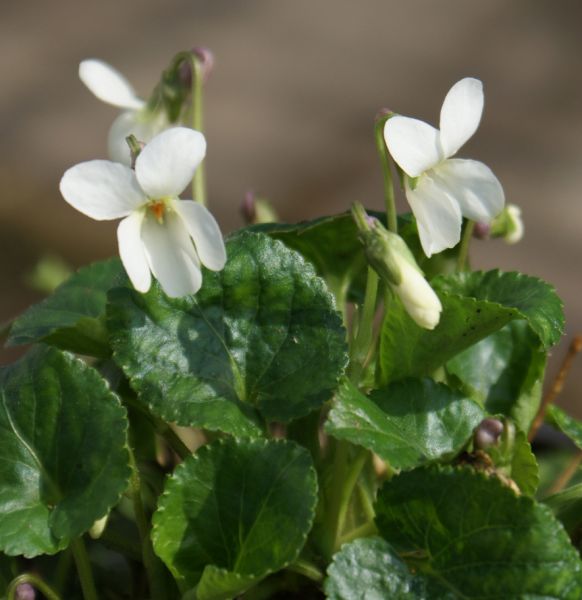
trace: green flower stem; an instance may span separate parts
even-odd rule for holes
[[[457,270],[462,271],[466,270],[469,250],[471,239],[472,239],[473,231],[475,225],[475,221],[468,220],[465,225],[463,231],[460,246],[457,264]]]
[[[132,475],[130,479],[130,488],[133,504],[136,522],[141,540],[143,563],[145,567],[149,583],[151,597],[156,599],[163,600],[167,597],[166,593],[167,589],[164,578],[163,566],[154,553],[150,535],[150,525],[144,509],[141,492],[141,482],[139,472],[132,449],[129,447],[130,459],[130,463],[132,470]]]
[[[376,120],[374,131],[376,144],[382,168],[384,184],[384,191],[386,207],[387,227],[392,233],[398,233],[397,222],[397,217],[395,201],[395,195],[393,181],[388,152],[384,138],[384,126],[389,116]]]
[[[351,349],[350,368],[350,378],[356,384],[358,383],[365,366],[366,361],[371,354],[374,337],[374,320],[378,287],[378,275],[372,267],[368,267],[366,289],[363,307],[361,312],[361,316],[357,325],[357,332]]]
[[[170,425],[152,413],[146,408],[135,398],[125,394],[122,399],[128,403],[132,408],[138,411],[150,422],[156,433],[164,439],[175,453],[183,460],[192,454],[190,450]]]
[[[320,569],[313,563],[305,559],[298,559],[296,562],[288,566],[287,570],[300,574],[318,583],[323,582],[324,576]]]
[[[343,487],[341,491],[340,506],[339,510],[336,537],[339,537],[343,528],[349,505],[360,475],[362,470],[370,456],[368,450],[358,447],[356,455],[351,462],[348,469]]]
[[[60,595],[63,591],[67,582],[72,564],[73,558],[71,551],[67,548],[60,553],[56,567],[55,574],[53,579],[54,587]]]
[[[29,573],[24,573],[12,580],[6,591],[6,596],[7,600],[16,600],[16,592],[19,585],[24,584],[29,584],[41,592],[45,596],[47,600],[61,600],[60,596],[45,582],[37,576]]]
[[[352,530],[343,536],[340,541],[340,546],[346,543],[348,543],[362,537],[368,537],[377,534],[377,528],[374,521],[369,521],[358,527]]]
[[[191,80],[192,124],[192,128],[197,131],[203,132],[203,75],[201,62],[195,54],[190,53],[191,70],[192,76]],[[203,160],[197,168],[192,181],[192,188],[193,200],[197,201],[203,205],[207,205],[206,196],[205,169],[205,160]]]
[[[75,561],[84,599],[87,600],[98,600],[98,596],[96,590],[91,566],[84,542],[81,536],[73,540],[70,545],[71,550]]]

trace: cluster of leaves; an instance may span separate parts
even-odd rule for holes
[[[203,287],[197,295],[170,300],[156,284],[144,295],[131,289],[118,259],[97,263],[80,270],[44,301],[25,312],[11,327],[9,344],[36,344],[21,360],[0,370],[0,446],[0,584],[6,587],[19,571],[34,571],[58,597],[90,597],[93,584],[102,598],[276,598],[282,589],[299,597],[360,598],[582,597],[582,565],[576,547],[582,519],[582,487],[574,486],[541,502],[535,499],[540,472],[526,436],[539,409],[548,349],[558,341],[564,328],[561,302],[549,284],[514,272],[450,272],[450,253],[422,262],[444,307],[439,325],[432,332],[419,327],[387,288],[380,295],[385,305],[377,352],[367,357],[360,376],[354,380],[345,306],[364,296],[367,266],[354,223],[347,213],[296,225],[255,225],[232,236],[227,243],[228,262],[223,272],[204,271]],[[488,416],[497,416],[511,434],[484,451],[474,447],[473,431]],[[554,408],[547,417],[582,447],[582,425]],[[407,216],[400,219],[400,233],[421,258],[414,220]],[[86,555],[82,539],[87,531],[93,535]],[[74,557],[80,578],[69,568]]]

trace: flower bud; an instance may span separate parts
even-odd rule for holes
[[[190,50],[191,54],[195,56],[199,64],[203,83],[207,82],[213,70],[215,61],[214,56],[210,49],[203,47],[195,47]],[[185,61],[180,64],[179,75],[181,83],[184,88],[190,90],[192,83],[192,66],[190,62]]]
[[[492,221],[490,230],[491,236],[495,238],[499,237],[503,238],[506,243],[510,244],[514,244],[518,242],[522,239],[524,232],[524,226],[521,217],[521,208],[513,204],[508,204],[498,216]]]
[[[17,585],[14,596],[15,600],[36,600],[36,592],[33,586],[29,583],[21,583]]]
[[[258,197],[254,191],[248,191],[245,195],[241,207],[241,211],[243,218],[247,224],[254,224],[275,222],[278,221],[278,216],[271,204],[267,199]]]
[[[491,418],[486,418],[479,424],[474,433],[474,444],[477,449],[484,449],[496,444],[503,431],[504,427],[503,423],[500,420]]]
[[[485,240],[489,239],[490,235],[490,230],[491,228],[490,224],[481,222],[476,222],[473,231],[473,237],[481,240]]]
[[[419,326],[431,330],[439,323],[442,306],[440,300],[424,277],[407,245],[401,237],[385,229],[379,221],[368,216],[362,205],[355,203],[352,208],[352,214],[356,223],[368,262],[384,282],[388,284],[401,300],[405,309],[410,316]]]

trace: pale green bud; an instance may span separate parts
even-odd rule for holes
[[[514,244],[518,242],[522,239],[524,232],[524,227],[521,215],[521,208],[513,204],[508,204],[498,216],[492,221],[490,228],[490,236],[494,238],[499,237],[503,238],[508,244]]]
[[[424,277],[407,245],[401,237],[396,234],[385,229],[378,220],[370,218],[361,204],[357,203],[352,206],[352,213],[358,228],[360,239],[364,245],[364,249],[368,262],[381,278],[398,296],[402,302],[407,312],[418,325],[426,329],[432,329],[438,324],[442,307],[440,300]]]

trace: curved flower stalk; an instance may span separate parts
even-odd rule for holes
[[[352,208],[352,213],[358,229],[368,262],[381,278],[401,300],[405,309],[410,316],[420,327],[431,330],[438,324],[442,310],[442,305],[438,297],[430,285],[426,280],[404,240],[396,234],[385,229],[378,220],[368,217],[362,205],[355,203]]]
[[[172,126],[162,106],[158,109],[150,107],[145,100],[140,98],[125,77],[110,65],[98,59],[88,59],[81,62],[79,66],[79,78],[96,97],[104,102],[123,109],[122,113],[116,118],[110,129],[108,137],[108,153],[110,158],[115,161],[130,166],[131,159],[125,139],[132,133],[139,140],[148,143],[155,135]]]
[[[475,133],[480,121],[484,103],[482,83],[475,78],[466,78],[454,84],[445,98],[441,109],[439,130],[420,120],[397,115],[388,119],[385,125],[384,133],[386,144],[394,160],[405,173],[405,194],[417,221],[420,239],[424,252],[428,256],[454,246],[459,242],[463,216],[474,221],[488,223],[502,210],[505,201],[502,186],[490,169],[481,162],[452,158],[467,140]]]
[[[200,263],[217,272],[225,266],[226,254],[223,239],[217,224],[210,212],[199,203],[177,198],[189,183],[206,152],[206,141],[201,133],[187,128],[175,127],[160,133],[142,150],[135,162],[135,171],[118,163],[102,160],[93,160],[76,165],[66,171],[60,183],[60,190],[66,201],[82,213],[96,220],[109,220],[122,218],[117,231],[120,257],[132,283],[138,291],[145,292],[151,287],[151,273],[156,277],[167,295],[174,297],[197,293],[202,283]]]

